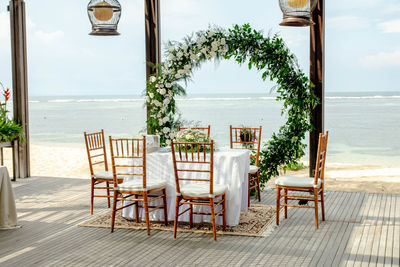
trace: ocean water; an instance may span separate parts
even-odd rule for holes
[[[373,165],[400,166],[400,92],[365,92],[363,93],[335,93],[327,94],[325,110],[325,128],[329,131],[328,160],[337,163]],[[83,132],[104,129],[107,135],[118,136],[134,136],[145,127],[145,111],[143,98],[139,96],[83,96],[49,97],[30,97],[30,131],[32,144],[60,144],[84,147]],[[277,131],[287,118],[281,116],[281,103],[276,101],[273,95],[252,94],[242,95],[224,95],[193,95],[178,100],[178,106],[185,120],[198,122],[202,125],[211,125],[211,136],[217,143],[218,147],[226,147],[229,142],[229,125],[240,126],[256,126],[263,125],[262,140],[267,141],[273,132]]]

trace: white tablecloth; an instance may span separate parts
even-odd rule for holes
[[[248,186],[248,176],[250,161],[249,150],[232,150],[218,151],[214,153],[214,184],[226,184],[229,187],[226,193],[227,209],[227,225],[232,226],[239,224],[240,211],[247,212]],[[147,179],[159,179],[167,181],[167,198],[168,220],[174,221],[176,198],[175,179],[171,152],[155,152],[147,154]],[[134,206],[123,209],[123,217],[130,219],[135,219]],[[159,210],[150,213],[150,220],[163,221],[163,211]],[[211,222],[211,216],[206,216],[194,215],[194,222]],[[179,217],[179,221],[189,221],[189,213],[187,212]],[[196,206],[194,210],[198,211],[202,210],[209,212],[211,208],[207,207]],[[222,219],[219,215],[216,222],[222,225]],[[140,209],[142,219],[144,219],[144,214],[142,209]],[[181,212],[188,207],[182,206],[181,205]],[[136,179],[135,178],[127,177],[126,180]],[[161,203],[158,199],[154,204]]]
[[[0,230],[17,228],[17,215],[16,208],[13,191],[10,179],[7,168],[4,166],[0,166]]]

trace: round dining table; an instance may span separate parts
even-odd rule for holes
[[[214,184],[222,184],[227,186],[226,197],[227,204],[226,221],[228,226],[234,226],[239,224],[240,213],[248,211],[248,175],[250,163],[250,151],[245,149],[222,149],[214,152]],[[147,153],[146,160],[146,179],[149,180],[153,179],[166,181],[167,187],[167,202],[168,220],[173,221],[175,216],[176,194],[175,180],[172,154],[170,150],[166,149],[161,149],[157,152]],[[127,219],[131,220],[135,219],[134,206],[126,207],[122,212],[122,216]],[[149,214],[150,220],[155,221],[163,221],[164,217],[162,210],[156,210]],[[211,216],[204,216],[194,215],[194,223],[205,222],[211,222]],[[209,206],[194,206],[195,211],[204,212],[210,212]],[[189,213],[187,212],[179,217],[179,221],[189,221]],[[216,219],[216,224],[222,224],[222,217],[218,216]],[[125,181],[136,179],[142,179],[137,177],[125,177]],[[161,200],[156,200],[150,205],[158,205],[162,203]],[[144,211],[140,208],[140,217],[144,221]],[[182,205],[180,212],[188,208]]]

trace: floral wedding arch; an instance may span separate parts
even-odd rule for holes
[[[264,145],[260,153],[260,177],[263,182],[267,181],[273,176],[277,176],[279,167],[294,163],[303,156],[306,145],[302,142],[305,138],[306,132],[313,128],[310,122],[311,112],[318,102],[317,98],[311,93],[309,79],[300,69],[296,59],[279,36],[264,37],[262,33],[253,29],[246,23],[242,26],[236,25],[231,29],[211,28],[205,31],[199,31],[179,42],[169,42],[165,55],[167,59],[158,67],[158,73],[151,76],[147,84],[146,99],[146,104],[149,108],[148,129],[152,132],[160,135],[162,144],[168,144],[170,139],[174,138],[179,121],[175,100],[175,96],[186,94],[185,89],[178,82],[186,82],[191,79],[192,72],[200,67],[202,63],[214,59],[218,60],[227,59],[232,59],[241,64],[247,63],[250,70],[254,68],[260,72],[263,80],[269,79],[276,82],[277,100],[283,102],[282,115],[286,113],[287,121]]]

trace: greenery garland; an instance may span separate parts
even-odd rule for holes
[[[169,144],[169,140],[175,137],[179,120],[176,116],[177,111],[174,97],[185,94],[185,89],[179,83],[189,81],[194,70],[200,67],[203,62],[213,59],[219,60],[224,59],[233,59],[240,64],[248,64],[249,69],[254,68],[261,72],[263,80],[269,79],[276,82],[277,100],[283,102],[282,115],[287,114],[287,121],[264,145],[260,154],[260,178],[262,182],[268,181],[271,177],[279,175],[278,169],[282,166],[286,166],[299,160],[305,153],[306,146],[303,141],[307,132],[313,128],[310,122],[311,111],[318,104],[318,99],[312,92],[308,78],[299,68],[296,58],[289,50],[281,38],[277,35],[264,37],[262,33],[253,29],[246,23],[242,26],[236,25],[227,31],[216,27],[194,33],[193,35],[185,38],[183,42],[169,42],[165,55],[166,61],[158,67],[158,73],[150,77],[147,84],[146,103],[149,107],[150,116],[147,122],[148,128],[152,133],[159,134],[161,138],[161,144]]]

